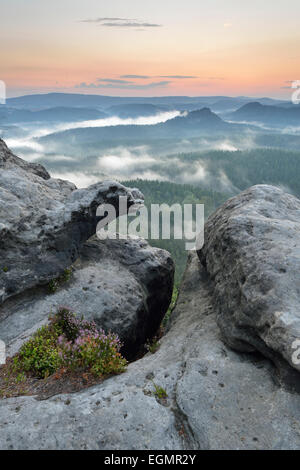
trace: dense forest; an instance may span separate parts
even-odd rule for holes
[[[298,176],[300,171],[300,151],[285,151],[281,149],[271,148],[258,148],[258,149],[230,152],[232,151],[214,151],[186,153],[178,155],[181,161],[186,162],[197,162],[201,161],[207,173],[213,176],[223,173],[226,177],[237,190],[243,190],[250,186],[257,184],[270,184],[279,186],[284,188],[289,192],[293,193],[298,196],[300,195],[300,181]]]
[[[223,194],[213,190],[207,190],[201,187],[184,184],[178,184],[161,181],[150,181],[138,179],[124,182],[127,186],[139,188],[143,193],[145,197],[145,204],[148,208],[153,204],[166,204],[170,206],[176,203],[183,204],[204,204],[205,212],[205,217],[207,217],[230,196],[227,194]],[[149,240],[151,245],[168,250],[171,253],[176,265],[175,283],[178,285],[186,265],[187,253],[184,240],[174,240],[172,237],[171,240]]]
[[[165,203],[171,206],[175,203],[184,204],[204,204],[205,210],[205,217],[208,217],[211,213],[231,196],[255,184],[271,184],[282,187],[287,191],[300,196],[300,181],[298,177],[300,170],[300,151],[285,151],[278,149],[268,149],[264,148],[233,152],[219,151],[193,152],[169,156],[171,163],[176,156],[182,162],[188,164],[192,167],[196,163],[201,162],[206,172],[206,180],[201,184],[178,184],[165,181],[152,181],[139,179],[123,181],[129,187],[138,187],[143,193],[145,197],[145,204],[148,208],[152,204],[161,204]],[[184,270],[187,257],[184,240],[148,240],[152,245],[166,249],[171,253],[176,263],[176,283],[178,284]],[[219,191],[218,180],[220,174],[225,175],[230,184],[227,192],[222,184],[223,192]],[[170,171],[174,176],[179,173],[179,168],[170,167]]]

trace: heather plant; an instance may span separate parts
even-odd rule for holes
[[[47,377],[62,368],[73,371],[90,372],[96,376],[100,376],[124,372],[127,362],[120,354],[120,350],[122,345],[117,335],[110,332],[107,334],[102,330],[98,330],[95,323],[87,321],[82,318],[78,318],[67,308],[62,307],[58,310],[56,314],[50,317],[50,323],[37,331],[32,338],[23,345],[14,359],[14,365],[15,371],[30,372],[39,377],[43,378]]]
[[[67,340],[66,336],[62,335],[58,340],[61,358],[64,365],[73,370],[80,369],[89,370],[96,375],[100,376],[115,373],[119,373],[124,371],[127,363],[120,353],[121,343],[117,335],[110,333],[106,335],[104,331],[96,332],[86,329],[82,329],[74,342]]]
[[[88,335],[89,333],[97,335],[98,330],[96,324],[92,321],[86,321],[83,317],[79,318],[72,312],[66,307],[60,307],[55,315],[51,317],[51,323],[58,326],[62,330],[68,341],[74,342],[79,336]]]

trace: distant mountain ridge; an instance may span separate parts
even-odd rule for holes
[[[263,123],[267,125],[273,125],[278,126],[291,125],[300,126],[300,106],[295,105],[288,107],[282,107],[270,105],[264,105],[258,102],[252,102],[246,104],[236,111],[226,116],[226,118],[235,121],[240,121],[255,122],[259,122]]]
[[[120,140],[124,141],[133,140],[174,138],[185,138],[196,137],[213,133],[228,133],[238,131],[243,131],[250,128],[250,126],[228,123],[223,120],[209,109],[205,107],[200,110],[188,112],[162,123],[150,125],[122,125],[101,127],[79,128],[56,132],[40,138],[39,140],[44,143],[68,139],[72,139],[72,142],[85,143],[107,140]]]
[[[37,109],[61,106],[72,107],[95,107],[108,108],[113,105],[134,104],[150,104],[158,106],[162,105],[175,106],[175,109],[184,110],[182,109],[191,110],[207,106],[211,108],[215,111],[229,111],[233,109],[237,109],[242,105],[252,101],[258,101],[264,104],[283,105],[289,103],[285,101],[268,98],[259,98],[255,99],[248,97],[241,96],[237,97],[219,96],[200,96],[196,97],[184,96],[141,97],[124,97],[70,93],[50,93],[42,94],[28,95],[7,99],[7,105],[11,107],[16,107],[30,109]]]
[[[8,124],[13,123],[46,122],[69,122],[78,121],[99,119],[107,117],[106,114],[98,110],[90,108],[73,108],[60,106],[62,107],[56,107],[33,111],[25,109],[17,109],[6,107],[0,108],[0,123]]]

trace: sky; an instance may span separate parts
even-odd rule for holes
[[[291,81],[300,80],[300,0],[212,0],[208,1],[196,0],[111,0],[107,2],[95,0],[0,0],[1,14],[0,43],[0,80],[5,82],[8,96],[19,96],[25,94],[53,92],[88,93],[115,96],[151,96],[174,95],[205,96],[213,95],[248,96],[267,96],[289,99],[291,95]]]

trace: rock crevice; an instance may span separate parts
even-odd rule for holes
[[[205,243],[200,253],[190,253],[178,300],[165,335],[160,339],[158,351],[129,364],[127,371],[90,388],[71,394],[61,394],[39,402],[34,396],[0,399],[0,449],[93,449],[113,450],[260,449],[298,449],[300,445],[300,421],[299,366],[292,361],[293,341],[300,338],[300,277],[300,201],[276,188],[262,185],[251,188],[229,201],[210,217],[205,227]],[[89,239],[95,228],[95,207],[102,202],[115,202],[118,195],[125,195],[129,205],[141,197],[140,193],[113,182],[100,183],[85,190],[77,190],[71,183],[51,179],[42,168],[20,161],[0,142],[0,189],[1,233],[0,254],[5,269],[0,270],[0,336],[5,335],[12,352],[46,319],[50,310],[68,299],[72,309],[122,334],[131,352],[157,328],[170,300],[175,266],[167,252],[152,248],[143,240],[105,240]],[[52,295],[45,295],[44,284],[76,260],[72,278]],[[164,389],[168,396],[162,400],[155,395],[155,385]],[[278,369],[280,373],[279,380],[274,380]]]
[[[300,312],[299,308],[300,286],[300,200],[275,187],[264,185],[258,185],[247,190],[227,202],[208,219],[205,228],[205,245],[198,255],[214,284],[215,307],[217,312],[218,323],[224,339],[232,348],[243,352],[259,351],[274,361],[286,376],[288,365],[300,372],[300,365],[293,362],[293,344],[300,336]],[[296,388],[298,374],[294,374],[294,380]]]
[[[274,382],[269,359],[249,353],[237,353],[223,343],[216,321],[213,299],[213,284],[194,253],[189,259],[177,305],[173,314],[169,331],[160,341],[160,349],[129,365],[127,372],[119,376],[111,378],[101,384],[76,394],[60,395],[38,403],[33,397],[15,398],[0,400],[0,414],[6,425],[1,428],[0,439],[0,448],[32,449],[157,449],[162,450],[183,449],[298,449],[300,444],[300,395],[287,390]],[[166,390],[168,397],[163,405],[154,396],[153,382]]]

